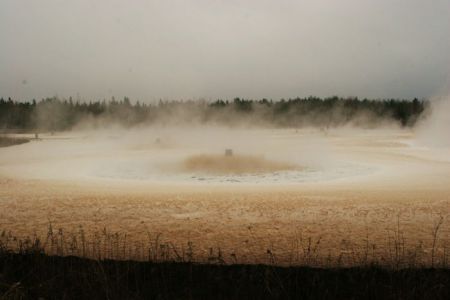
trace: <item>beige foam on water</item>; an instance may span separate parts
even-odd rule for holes
[[[198,172],[218,175],[227,174],[265,173],[281,171],[296,170],[300,170],[301,168],[291,163],[269,160],[262,156],[246,155],[228,155],[200,154],[191,156],[184,160],[182,164],[182,171],[191,172]]]

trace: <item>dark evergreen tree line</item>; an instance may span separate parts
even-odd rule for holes
[[[383,122],[396,122],[403,126],[413,126],[428,105],[428,101],[391,99],[377,100],[350,98],[341,98],[336,96],[327,98],[309,97],[275,101],[266,99],[254,100],[236,98],[232,101],[224,100],[218,100],[213,102],[199,101],[160,101],[156,104],[149,104],[137,102],[132,104],[129,98],[118,101],[113,98],[109,101],[81,102],[70,99],[47,98],[40,101],[22,102],[0,98],[0,129],[7,130],[67,130],[72,128],[82,121],[90,120],[97,124],[113,122],[126,126],[157,123],[213,123],[225,125],[248,124],[262,124],[279,127],[326,126],[342,126],[350,123],[363,126],[375,126]]]

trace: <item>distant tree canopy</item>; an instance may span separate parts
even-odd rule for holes
[[[317,97],[299,98],[275,101],[266,99],[252,100],[236,98],[232,101],[224,100],[218,100],[213,102],[199,101],[160,101],[156,104],[149,104],[137,102],[133,105],[128,97],[118,102],[114,97],[109,101],[81,102],[70,99],[47,98],[40,101],[23,102],[0,98],[0,129],[19,130],[42,130],[53,131],[68,130],[80,124],[89,122],[98,126],[103,124],[116,123],[128,127],[144,124],[178,124],[191,123],[200,124],[209,123],[232,126],[242,124],[281,127],[300,127],[309,126],[332,127],[350,124],[358,126],[370,127],[379,125],[384,122],[395,122],[402,126],[413,126],[427,106],[429,101],[415,99],[411,100],[388,99],[382,100],[374,100],[351,98],[341,98],[336,96],[322,99]]]

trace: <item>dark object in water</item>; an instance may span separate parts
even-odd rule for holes
[[[233,154],[233,150],[231,149],[226,149],[225,152],[225,156],[232,156]]]

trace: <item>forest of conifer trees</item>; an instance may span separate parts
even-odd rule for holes
[[[69,130],[84,121],[89,121],[97,125],[112,123],[128,127],[144,124],[182,124],[186,123],[205,124],[214,124],[231,126],[243,124],[252,125],[261,125],[279,127],[302,127],[309,126],[330,127],[343,126],[348,124],[367,127],[376,126],[384,122],[396,123],[402,126],[413,126],[428,105],[428,101],[415,99],[411,100],[388,99],[382,100],[373,100],[353,98],[341,98],[336,96],[327,98],[309,97],[275,101],[266,99],[252,100],[237,98],[231,101],[225,100],[219,100],[212,102],[196,100],[182,101],[160,101],[154,104],[137,102],[133,103],[126,97],[118,102],[114,97],[109,101],[73,101],[73,99],[46,98],[39,101],[24,102],[0,98],[0,128],[4,131],[49,130],[54,131]]]

